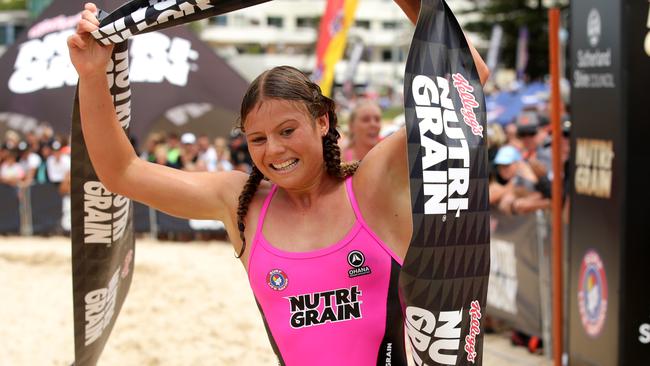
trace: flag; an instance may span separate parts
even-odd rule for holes
[[[358,4],[358,0],[328,0],[326,9],[320,23],[319,35],[316,52],[316,66],[312,75],[312,80],[320,85],[323,94],[327,96],[331,96],[335,67],[338,61],[342,58],[345,48],[348,30],[354,19],[354,15]]]

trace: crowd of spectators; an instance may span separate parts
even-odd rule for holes
[[[212,172],[238,170],[245,172],[251,172],[252,162],[247,151],[247,144],[244,136],[240,131],[234,130],[229,137],[217,137],[212,140],[206,135],[197,136],[193,133],[189,132],[178,134],[174,132],[162,133],[152,133],[146,140],[142,152],[138,154],[143,160],[187,171],[205,171]]]
[[[70,142],[68,136],[55,135],[51,127],[43,123],[36,130],[28,132],[22,135],[12,130],[7,130],[0,146],[0,183],[16,187],[22,187],[37,184],[53,183],[58,185],[69,182],[70,163]]]
[[[530,213],[540,209],[550,208],[551,184],[553,179],[551,139],[552,139],[549,119],[535,108],[529,108],[522,111],[513,122],[504,126],[494,123],[488,124],[488,155],[491,167],[489,190],[491,207],[504,213],[513,215]],[[568,177],[567,170],[570,144],[569,140],[571,125],[570,119],[566,116],[562,120],[561,153],[561,159],[564,169],[562,178],[565,192],[568,187]]]

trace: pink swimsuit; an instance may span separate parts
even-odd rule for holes
[[[271,344],[282,365],[360,365],[407,365],[404,343],[403,311],[398,293],[398,277],[402,262],[370,229],[362,218],[352,190],[352,180],[347,178],[345,184],[356,218],[354,226],[341,241],[325,248],[309,252],[289,252],[273,247],[264,237],[262,231],[265,215],[278,186],[274,185],[261,210],[249,260],[249,280],[263,318]]]

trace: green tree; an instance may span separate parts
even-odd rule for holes
[[[543,4],[549,1],[537,0],[474,0],[475,8],[462,13],[480,14],[480,19],[466,23],[464,27],[466,31],[476,33],[485,39],[489,41],[494,24],[499,24],[503,29],[503,36],[500,51],[499,63],[505,67],[514,69],[516,65],[517,44],[520,27],[527,27],[529,33],[528,48],[528,61],[526,73],[531,79],[538,79],[549,73],[548,54],[548,7]],[[564,9],[568,8],[569,0],[554,0],[555,5]]]

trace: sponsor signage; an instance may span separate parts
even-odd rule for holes
[[[650,133],[647,115],[650,96],[645,85],[650,78],[650,56],[648,52],[650,21],[650,2],[646,0],[593,0],[571,2],[572,35],[571,52],[572,67],[571,82],[572,155],[570,164],[571,180],[571,210],[569,244],[569,275],[568,351],[570,364],[613,365],[633,365],[650,364],[650,349],[644,341],[648,338],[648,313],[650,297],[638,295],[638,288],[648,288],[643,271],[650,256],[650,237],[645,220],[650,201],[645,182],[650,179],[649,171],[638,166],[647,156],[647,137]]]
[[[486,303],[490,256],[489,237],[489,211],[487,197],[487,157],[484,137],[485,121],[485,102],[478,74],[462,30],[444,0],[424,0],[407,60],[404,85],[406,123],[413,218],[413,236],[400,273],[400,289],[405,298],[407,334],[413,349],[413,359],[416,365],[464,365],[482,362],[482,350],[481,309]]]

